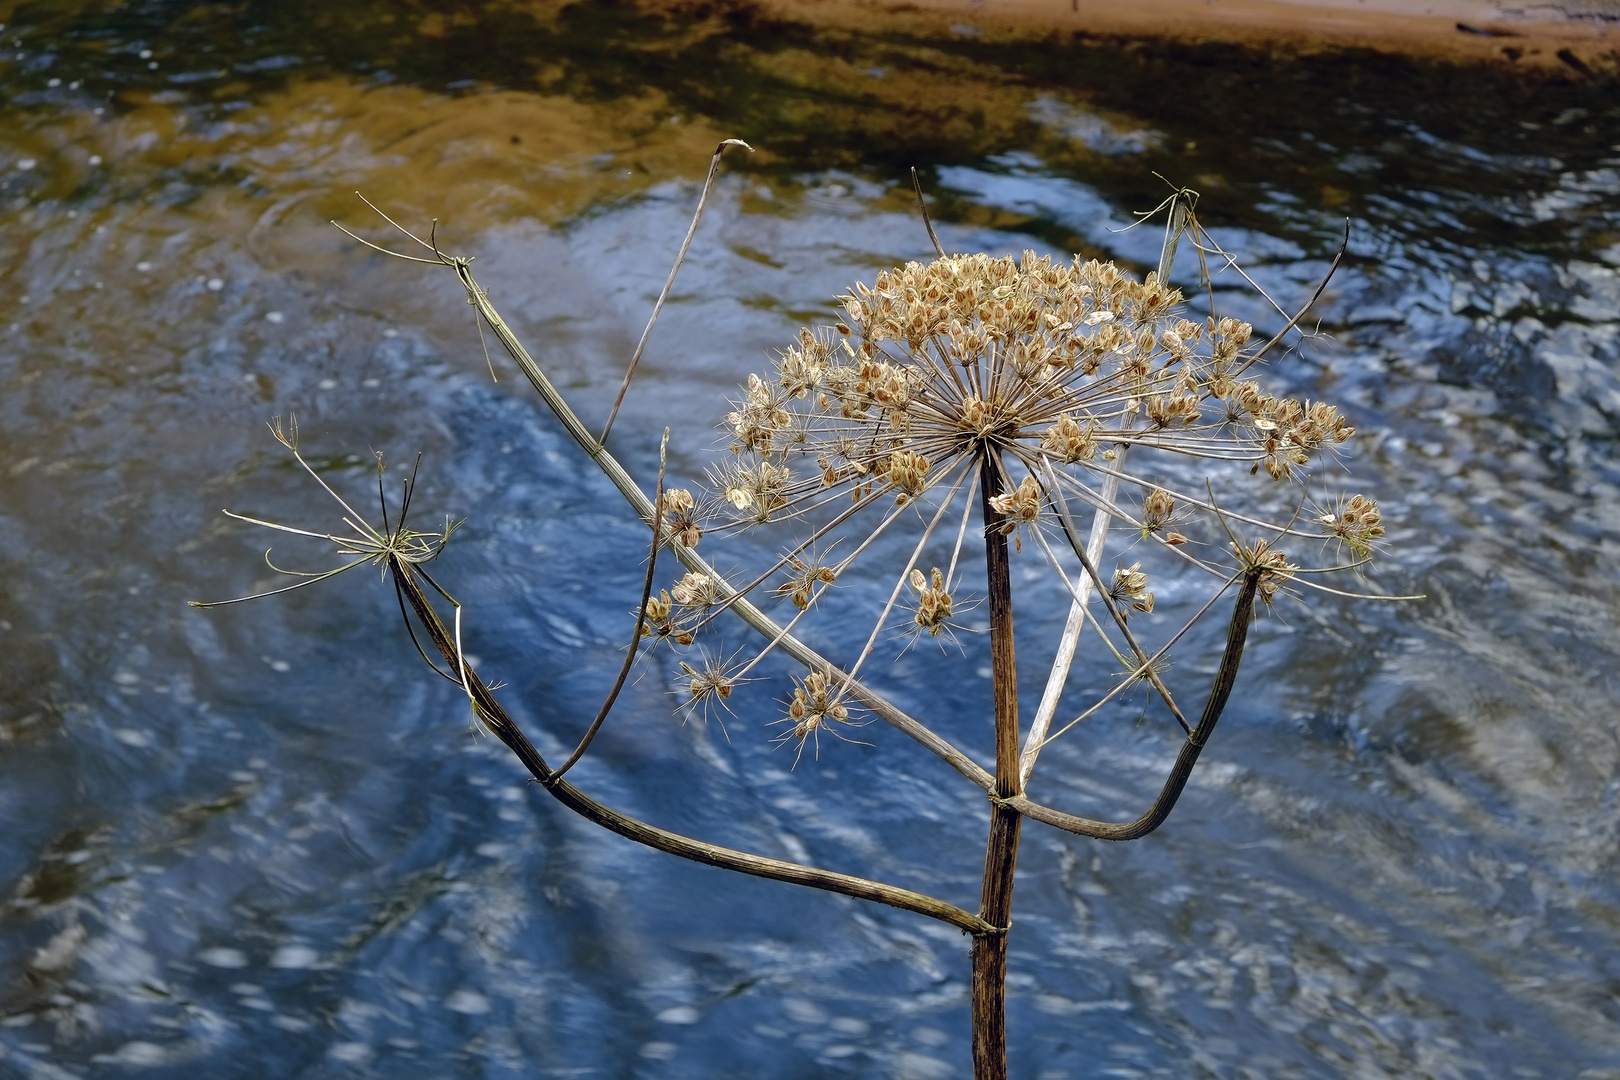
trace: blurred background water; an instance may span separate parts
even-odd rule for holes
[[[261,425],[296,409],[310,457],[341,490],[362,498],[375,452],[423,462],[417,514],[467,517],[437,574],[469,607],[468,647],[542,750],[555,755],[583,729],[618,665],[641,575],[643,532],[514,373],[491,383],[470,311],[450,277],[364,253],[326,222],[375,227],[354,189],[471,255],[496,304],[590,422],[599,423],[681,237],[715,141],[745,137],[761,151],[731,159],[614,435],[618,453],[650,483],[661,428],[673,427],[671,474],[697,479],[734,385],[856,278],[929,251],[903,170],[921,166],[947,249],[1099,255],[1151,268],[1158,235],[1115,231],[1167,193],[1154,172],[1201,190],[1201,217],[1285,304],[1307,296],[1351,219],[1350,254],[1319,309],[1321,336],[1267,375],[1288,392],[1334,399],[1353,415],[1356,486],[1382,499],[1390,544],[1372,583],[1422,603],[1286,605],[1260,624],[1229,714],[1169,826],[1127,846],[1026,827],[1012,940],[1011,1065],[1017,1077],[1620,1077],[1620,751],[1616,425],[1620,412],[1620,96],[1609,73],[1453,65],[1375,55],[896,28],[865,34],[718,2],[671,14],[625,3],[0,3],[0,835],[0,1075],[24,1077],[953,1077],[967,1075],[966,941],[908,914],[689,865],[599,832],[552,804],[415,656],[388,590],[362,573],[275,601],[205,613],[184,606],[266,584],[262,535],[220,516],[220,507],[331,529],[337,518]],[[576,781],[612,805],[704,838],[917,886],[972,906],[985,829],[984,796],[881,724],[798,765],[770,743],[774,690],[749,691],[728,731],[671,717],[672,670],[662,655],[635,680]],[[1171,732],[1123,713],[1043,755],[1035,796],[1095,817],[1138,814],[1176,744]],[[879,681],[982,760],[990,755],[983,638],[965,637],[966,660],[915,653]],[[1019,626],[1033,643],[1061,624],[1063,597],[1023,593]],[[1273,331],[1283,321],[1227,274],[1219,303]]]

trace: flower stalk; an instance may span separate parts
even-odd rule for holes
[[[996,783],[985,856],[979,917],[996,931],[975,935],[971,946],[972,1052],[976,1080],[1006,1080],[1006,987],[1008,932],[1011,924],[1013,890],[1023,814],[1007,802],[1023,794],[1019,755],[1019,725],[1010,561],[1006,532],[1001,528],[1003,517],[997,506],[1003,493],[1000,456],[992,452],[982,458],[980,468],[993,683]]]
[[[1250,349],[1251,326],[1229,318],[1186,319],[1167,279],[1179,241],[1231,260],[1196,222],[1191,192],[1176,192],[1159,269],[1139,281],[1109,262],[946,254],[928,222],[938,259],[885,271],[842,296],[843,322],[801,332],[765,376],[750,374],[724,420],[731,454],[708,471],[708,492],[665,486],[667,429],[651,498],[603,445],[659,314],[655,306],[600,439],[593,435],[497,312],[464,259],[387,221],[430,255],[392,255],[452,270],[481,319],[561,424],[651,531],[649,558],[625,662],[596,716],[558,769],[547,763],[469,662],[461,646],[462,608],[422,565],[440,554],[455,525],[427,535],[406,529],[410,484],[396,523],[373,528],[310,468],[310,473],[343,506],[347,535],[241,520],[335,545],[348,562],[326,573],[300,573],[298,588],[365,563],[384,567],[414,640],[419,627],[447,667],[422,656],[465,694],[474,715],[560,804],[621,837],[720,868],[878,902],[953,925],[970,936],[972,1055],[975,1080],[1006,1080],[1006,966],[1022,825],[1025,818],[1086,837],[1120,841],[1144,837],[1166,821],[1233,694],[1257,598],[1268,606],[1302,586],[1343,595],[1304,575],[1365,567],[1385,531],[1376,502],[1360,494],[1337,496],[1279,523],[1258,510],[1227,511],[1207,478],[1208,499],[1187,495],[1177,470],[1234,467],[1241,484],[1296,482],[1354,433],[1347,419],[1328,403],[1276,398],[1244,375],[1281,337]],[[875,715],[904,733],[990,796],[978,912],[899,886],[707,843],[634,819],[596,801],[564,778],[601,730],[638,655],[656,648],[697,650],[677,662],[679,711],[732,707],[736,690],[769,652],[802,666],[781,704],[777,741],[803,749]],[[1030,799],[1025,791],[1042,749],[1141,681],[1184,735],[1156,801],[1139,818],[1116,822],[1085,819]],[[958,570],[974,517],[982,526],[992,697],[993,772],[856,677],[885,636],[956,644],[954,619],[973,606]],[[1011,562],[1044,556],[1073,602],[1044,693],[1021,746]],[[888,563],[873,598],[876,616],[857,651],[827,656],[793,633],[858,559]],[[1167,652],[1237,584],[1223,655],[1195,726],[1184,715],[1163,675]],[[1051,729],[1085,623],[1093,625],[1099,654],[1128,669],[1054,735]],[[797,530],[763,570],[727,577],[697,547],[764,529]],[[1211,593],[1191,621],[1164,640],[1157,630],[1155,582],[1206,583]],[[729,612],[766,642],[746,660],[712,642]],[[1351,558],[1349,565],[1302,567],[1279,545],[1308,538]],[[717,148],[699,206],[658,304],[669,294],[729,141]],[[921,529],[902,566],[878,537]],[[670,552],[684,571],[656,592],[660,551]],[[1081,538],[1069,501],[1095,508],[1089,535]],[[1106,551],[1112,528],[1131,538],[1130,557]],[[449,627],[435,606],[446,601],[456,610]],[[1231,523],[1261,530],[1240,541]],[[276,434],[296,454],[296,438]]]

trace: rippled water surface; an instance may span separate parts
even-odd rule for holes
[[[514,372],[491,382],[470,310],[451,277],[365,253],[326,220],[380,232],[354,189],[471,255],[496,304],[590,422],[599,423],[685,228],[715,141],[738,135],[760,149],[730,160],[613,437],[625,464],[649,482],[666,424],[674,476],[699,478],[735,383],[857,278],[928,252],[903,169],[921,165],[948,249],[1099,254],[1147,270],[1158,236],[1117,230],[1165,194],[1154,170],[1200,190],[1203,219],[1285,305],[1307,296],[1351,219],[1350,254],[1320,307],[1320,337],[1271,368],[1275,386],[1343,403],[1359,430],[1348,464],[1383,504],[1390,545],[1370,583],[1419,603],[1285,605],[1258,624],[1232,707],[1169,826],[1144,841],[1114,846],[1026,826],[1012,938],[1011,1063],[1016,1077],[1620,1077],[1620,651],[1615,440],[1620,409],[1620,97],[1609,75],[1445,67],[1359,54],[1288,55],[1071,37],[1016,43],[971,25],[884,24],[862,36],[717,3],[671,18],[627,4],[0,4],[0,687],[0,1076],[774,1077],[967,1075],[966,941],[909,914],[690,865],[601,833],[552,803],[495,741],[473,735],[454,687],[424,671],[387,592],[367,571],[279,600],[203,613],[184,604],[268,585],[262,537],[219,508],[336,528],[329,507],[263,429],[267,416],[297,411],[306,451],[332,484],[361,498],[374,452],[423,461],[417,513],[466,517],[437,574],[469,608],[468,646],[544,753],[566,752],[617,669],[644,558],[642,530]],[[923,888],[971,906],[983,853],[984,796],[881,724],[798,764],[770,743],[774,689],[761,689],[721,728],[671,718],[673,672],[662,655],[636,678],[576,781],[607,802],[693,835]],[[1043,756],[1034,794],[1079,814],[1134,816],[1176,745],[1138,706]],[[982,760],[991,754],[983,637],[965,636],[965,659],[913,654],[879,681]],[[1020,624],[1032,654],[1062,621],[1063,597],[1021,593]],[[1216,276],[1218,302],[1273,332],[1283,321],[1232,274]]]

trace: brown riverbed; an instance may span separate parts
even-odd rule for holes
[[[1564,69],[1583,76],[1610,64],[1620,44],[1620,4],[1598,0],[1586,3],[1518,5],[1480,0],[1437,0],[1433,3],[1370,0],[1141,0],[1128,4],[1097,0],[765,0],[761,6],[793,18],[876,28],[891,26],[971,34],[1012,35],[1067,33],[1095,36],[1148,37],[1299,49],[1360,48],[1434,58],[1498,62]]]

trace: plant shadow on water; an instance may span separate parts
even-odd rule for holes
[[[1616,572],[1620,220],[1613,76],[1456,66],[1361,53],[1265,53],[1235,46],[970,36],[895,22],[861,35],[727,4],[668,14],[629,5],[238,5],[0,5],[8,62],[0,166],[6,285],[0,304],[0,679],[1,1074],[181,1076],[952,1076],[966,1073],[966,969],[959,935],[903,914],[691,867],[587,829],[526,785],[501,747],[468,731],[458,690],[428,682],[387,594],[358,579],[223,618],[186,610],[184,598],[240,593],[260,539],[217,515],[220,505],[276,520],[305,520],[314,498],[257,425],[296,408],[318,471],[358,495],[377,448],[399,463],[425,452],[418,506],[468,519],[439,568],[471,613],[466,644],[549,754],[578,735],[619,665],[646,539],[533,400],[489,378],[461,295],[357,252],[325,219],[358,220],[355,188],[473,253],[503,312],[589,418],[604,416],[719,137],[747,138],[761,153],[728,166],[614,434],[633,473],[651,477],[663,425],[674,447],[709,445],[736,380],[859,276],[929,252],[902,170],[921,165],[947,249],[1097,254],[1149,269],[1158,238],[1115,229],[1163,196],[1153,170],[1201,190],[1200,214],[1286,306],[1315,283],[1350,217],[1351,254],[1318,312],[1324,337],[1270,367],[1293,395],[1326,394],[1355,416],[1357,479],[1381,495],[1392,546],[1377,583],[1431,599],[1404,607],[1285,607],[1257,626],[1237,696],[1175,819],[1149,842],[1121,847],[1028,830],[1012,949],[1011,1068],[1015,1076],[1605,1076],[1620,1070]],[[799,764],[770,745],[763,702],[719,727],[672,718],[674,671],[653,667],[632,683],[579,780],[605,801],[685,832],[971,898],[983,839],[983,799],[886,730]],[[1173,744],[1136,702],[1084,737],[1052,744],[1041,798],[1079,812],[1113,817],[1142,803]],[[969,725],[989,712],[980,638],[960,661],[911,650],[891,675],[910,712],[963,718],[951,737],[987,754]],[[1240,283],[1217,275],[1221,304],[1267,331],[1280,322]],[[1055,636],[1065,604],[1019,609],[1030,642]]]

